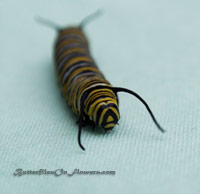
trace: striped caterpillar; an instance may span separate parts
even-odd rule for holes
[[[138,94],[128,89],[119,87],[113,87],[105,78],[97,66],[90,54],[88,41],[83,31],[83,27],[91,20],[101,13],[98,11],[87,17],[77,26],[62,28],[52,22],[45,19],[39,18],[39,21],[55,29],[58,34],[55,44],[54,54],[56,71],[58,76],[58,81],[61,87],[63,95],[67,103],[72,109],[73,112],[77,114],[79,118],[77,122],[79,126],[78,135],[78,142],[80,147],[85,150],[81,143],[81,132],[83,127],[87,125],[99,126],[105,129],[105,131],[111,130],[118,122],[120,118],[118,104],[118,92],[125,92],[134,96],[143,103],[149,113],[155,124],[161,132],[166,132],[158,123],[148,105]]]

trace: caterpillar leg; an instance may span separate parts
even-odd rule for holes
[[[79,118],[76,122],[76,124],[78,124],[79,125],[80,119],[82,123],[82,127],[84,127],[88,125],[87,121],[82,118],[82,119]]]
[[[92,129],[94,133],[95,130],[95,124],[92,124]]]

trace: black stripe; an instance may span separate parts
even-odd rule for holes
[[[69,57],[70,60],[70,56],[72,58],[75,56],[79,56],[80,53],[80,55],[84,54],[90,57],[91,57],[89,52],[86,50],[82,50],[84,51],[74,51],[70,53],[68,53],[62,56],[62,59],[61,56],[56,58],[56,60],[59,67],[59,64],[63,61],[65,57]]]
[[[106,107],[107,109],[107,105],[104,105],[100,106],[96,114],[97,114],[96,117],[96,124],[99,125],[99,120],[102,112]]]
[[[75,63],[68,67],[65,71],[63,75],[68,71],[71,71],[69,70],[75,66],[79,65],[83,63],[87,63],[89,66],[93,66],[96,67],[93,63],[84,61],[80,61],[80,62]]]
[[[70,60],[76,57],[88,57],[90,59],[92,58],[88,55],[90,54],[88,53],[74,52],[72,53],[71,53],[63,57],[60,61],[59,63],[58,61],[57,69],[58,73],[61,72],[65,64]]]
[[[59,37],[56,42],[56,46],[55,44],[56,48],[58,45],[59,44],[63,41],[73,39],[81,41],[84,43],[86,43],[85,39],[83,39],[80,35],[74,34],[64,34],[66,35],[59,36]]]
[[[62,81],[61,82],[63,86],[67,81],[71,74],[78,69],[84,68],[87,67],[94,67],[92,63],[79,63],[78,65],[77,63],[75,67],[75,65],[69,66],[72,68],[68,68],[64,73],[62,77]],[[66,74],[68,75],[67,78],[68,77],[66,81]],[[79,65],[84,64],[86,65],[81,66]],[[64,78],[65,80],[63,80]]]
[[[55,53],[55,58],[61,57],[59,56],[63,54],[62,53],[69,49],[74,48],[86,48],[84,49],[88,50],[88,46],[84,44],[80,43],[79,43],[75,42],[77,43],[72,43],[64,45],[64,46],[57,50],[56,48]]]

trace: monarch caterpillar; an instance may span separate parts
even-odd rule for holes
[[[105,78],[97,66],[90,54],[88,41],[83,31],[83,26],[100,14],[100,10],[84,18],[81,23],[77,26],[62,28],[52,22],[45,19],[39,18],[39,21],[57,30],[58,34],[55,44],[55,48],[54,52],[56,71],[58,75],[58,81],[61,86],[62,92],[68,104],[79,117],[77,122],[79,126],[78,135],[78,142],[80,147],[85,150],[81,143],[81,135],[82,127],[89,125],[102,127],[106,131],[110,130],[117,124],[120,117],[118,106],[118,92],[125,92],[134,96],[142,102],[152,118],[155,124],[162,133],[166,131],[160,126],[146,102],[136,93],[128,89],[119,87],[113,87]]]

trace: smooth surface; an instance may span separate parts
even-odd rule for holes
[[[196,194],[200,192],[199,180],[200,176],[200,59],[200,22],[199,1],[191,0],[150,1],[146,0],[136,1],[129,0],[119,1],[65,0],[26,1],[0,0],[0,24],[1,28],[0,45],[0,89],[0,181],[1,193],[6,194],[18,193],[22,194],[29,193],[75,193],[101,193],[172,194]],[[86,27],[85,31],[90,41],[91,51],[98,65],[112,85],[126,87],[137,92],[147,101],[158,120],[167,131],[164,135],[158,131],[144,107],[138,100],[127,94],[119,93],[121,118],[118,126],[111,132],[106,134],[98,129],[94,132],[89,127],[82,131],[82,142],[86,149],[85,153],[78,147],[76,117],[65,104],[58,88],[53,66],[52,51],[56,33],[52,30],[35,22],[34,18],[39,15],[50,19],[61,25],[77,24],[86,16],[100,8],[104,9],[104,14]],[[19,177],[12,176],[17,168],[36,170],[42,169],[53,170],[62,168],[70,172],[77,168],[81,170],[116,170],[116,176],[85,175],[63,176],[56,177],[49,175],[26,175]]]

